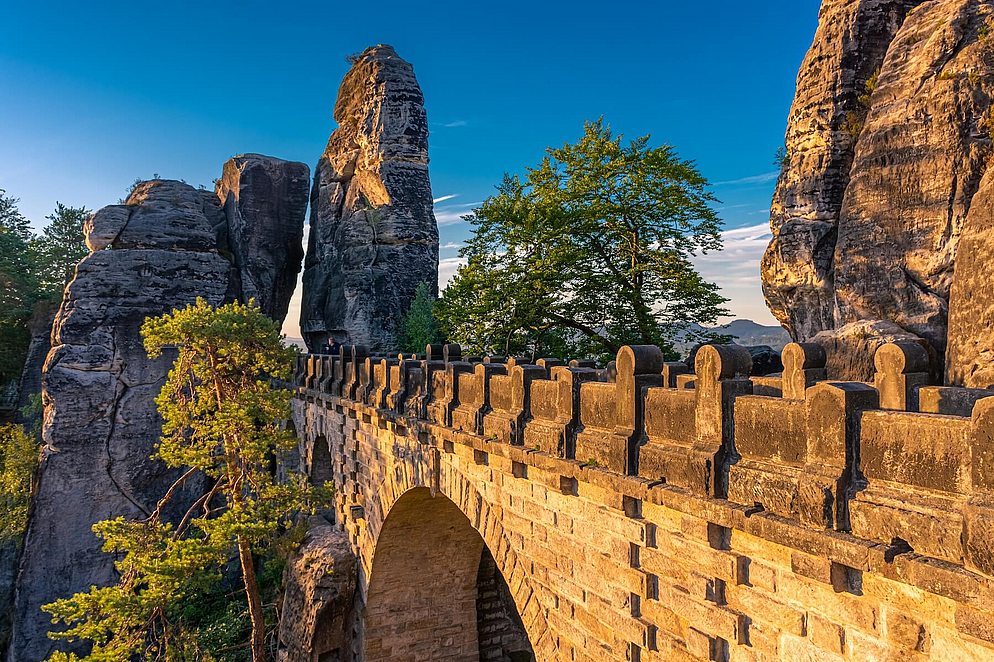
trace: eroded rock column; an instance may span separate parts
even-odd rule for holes
[[[340,127],[334,131],[316,168],[311,197],[310,235],[305,266],[301,324],[302,336],[313,351],[331,336],[343,343],[365,345],[373,352],[394,349],[397,323],[413,299],[416,287],[423,281],[437,288],[438,232],[432,208],[432,195],[428,172],[428,129],[422,94],[411,65],[400,58],[390,46],[381,45],[364,50],[342,82],[333,115]]]
[[[155,401],[175,356],[168,352],[155,361],[148,358],[139,332],[144,320],[203,298],[212,305],[256,297],[265,311],[281,322],[300,267],[300,241],[308,181],[307,166],[251,155],[230,160],[216,194],[171,179],[139,183],[124,205],[113,205],[97,211],[86,223],[86,242],[92,252],[80,262],[57,314],[42,379],[45,448],[39,488],[28,529],[17,585],[8,662],[39,662],[57,648],[83,653],[86,647],[53,642],[46,635],[53,625],[40,606],[94,586],[109,585],[117,580],[111,555],[101,551],[101,542],[92,531],[93,523],[117,517],[146,517],[180,473],[151,458],[162,429]],[[202,482],[192,478],[184,486],[169,517],[179,515],[198,495]]]

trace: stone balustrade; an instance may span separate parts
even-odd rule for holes
[[[819,345],[791,343],[782,352],[783,374],[771,377],[751,377],[749,352],[735,345],[706,346],[698,353],[692,374],[683,363],[666,363],[655,346],[628,346],[621,349],[611,371],[594,369],[591,362],[486,357],[463,361],[459,345],[429,346],[424,356],[390,358],[369,356],[364,346],[344,346],[337,356],[300,355],[292,380],[302,392],[317,391],[481,437],[686,490],[790,518],[816,529],[833,529],[885,545],[900,544],[922,554],[994,576],[994,441],[994,391],[928,386],[928,357],[918,343],[884,344],[875,354],[875,383],[825,381],[826,351]]]

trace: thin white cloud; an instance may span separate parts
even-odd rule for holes
[[[442,126],[448,128],[462,127],[467,125],[467,120],[457,120],[449,123],[443,123]]]
[[[438,281],[439,289],[443,290],[454,276],[459,267],[466,263],[466,259],[459,257],[448,258],[440,259],[438,267]]]
[[[727,306],[732,314],[726,321],[738,318],[751,319],[761,324],[776,323],[765,304],[761,288],[760,261],[772,237],[769,224],[764,223],[756,225],[722,231],[724,250],[694,257],[693,261],[702,277],[719,285],[723,294],[730,300]]]
[[[438,198],[433,199],[433,204],[435,204],[458,197],[459,197],[459,194],[450,194],[448,195],[442,196]]]
[[[467,213],[464,211],[446,210],[436,210],[435,213],[436,222],[439,227],[449,226],[459,224],[465,222],[462,217]]]
[[[762,184],[774,181],[779,177],[780,171],[771,171],[771,172],[730,180],[721,181],[712,183],[712,186],[742,186],[747,185]]]
[[[464,245],[461,243],[453,242],[449,242],[439,247],[442,249],[459,249]]]

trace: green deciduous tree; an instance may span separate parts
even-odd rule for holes
[[[120,518],[95,525],[94,530],[105,539],[104,549],[119,554],[120,584],[76,595],[44,607],[70,628],[52,637],[93,642],[91,662],[125,662],[137,658],[152,660],[213,659],[214,651],[204,649],[203,634],[194,629],[190,609],[223,578],[225,566],[236,558],[252,632],[247,646],[254,662],[265,661],[265,615],[257,573],[257,561],[293,533],[292,520],[300,511],[326,505],[330,489],[307,486],[303,481],[278,481],[273,468],[276,458],[296,447],[294,434],[279,424],[290,416],[290,392],[273,388],[269,377],[289,378],[295,351],[283,345],[279,326],[254,306],[235,303],[215,308],[199,299],[196,304],[144,323],[142,331],[150,358],[177,351],[176,361],[156,401],[165,424],[156,455],[171,467],[190,467],[183,476],[162,498],[154,513],[147,520],[129,521]],[[179,486],[201,471],[214,485],[177,524],[162,520],[163,507],[173,499]],[[59,653],[53,660],[76,659]]]
[[[601,120],[586,123],[581,140],[553,150],[523,178],[507,176],[496,192],[467,218],[474,225],[473,236],[460,253],[467,260],[443,295],[438,312],[444,334],[474,351],[511,353],[541,346],[611,357],[624,344],[657,344],[673,357],[672,338],[692,322],[712,324],[725,312],[717,286],[702,279],[689,260],[695,253],[721,249],[720,221],[712,206],[716,201],[694,163],[680,159],[672,146],[649,147],[648,136],[623,144]]]
[[[443,340],[434,311],[436,303],[435,291],[429,283],[423,282],[417,286],[414,298],[409,308],[402,318],[399,326],[398,343],[403,353],[419,353],[424,352],[427,345],[439,343]]]

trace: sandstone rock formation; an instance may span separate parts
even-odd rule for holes
[[[150,458],[162,429],[154,400],[174,359],[168,353],[156,360],[147,358],[139,331],[144,320],[201,298],[216,305],[234,297],[246,300],[245,294],[228,286],[236,269],[243,282],[269,270],[267,300],[275,311],[285,306],[294,285],[280,274],[299,270],[299,254],[279,255],[279,237],[274,236],[261,261],[265,269],[255,270],[256,224],[272,235],[283,225],[299,240],[304,211],[297,202],[307,189],[306,166],[267,159],[263,167],[303,174],[295,188],[262,179],[258,190],[246,190],[244,180],[236,198],[260,202],[231,213],[239,230],[231,233],[223,205],[212,191],[197,190],[180,181],[156,180],[138,184],[125,203],[98,210],[86,225],[88,246],[94,251],[80,262],[54,322],[52,342],[43,373],[44,430],[45,450],[40,482],[19,571],[9,662],[37,662],[57,647],[45,634],[51,627],[50,618],[39,609],[43,604],[116,579],[111,556],[103,552],[91,528],[95,522],[115,517],[141,517],[149,513],[178,474]],[[186,482],[186,499],[195,498],[198,481]],[[285,198],[265,206],[266,195],[279,195]],[[57,644],[59,648],[81,650],[78,645]],[[278,219],[268,215],[266,208],[278,211]],[[229,209],[239,203],[227,198]]]
[[[375,351],[394,349],[396,324],[413,299],[417,285],[423,281],[437,287],[438,237],[428,173],[428,129],[422,94],[410,64],[401,59],[390,46],[381,45],[364,50],[343,80],[333,115],[340,127],[334,131],[316,169],[311,198],[310,236],[305,265],[301,328],[305,341],[313,351],[330,335],[345,343],[364,345]]]
[[[146,356],[138,330],[146,316],[158,315],[201,296],[214,305],[224,301],[229,263],[214,250],[212,228],[204,211],[206,199],[194,188],[176,181],[152,181],[139,185],[128,199],[129,219],[110,242],[110,250],[96,250],[80,262],[55,321],[52,346],[43,375],[45,457],[33,517],[28,529],[15,606],[15,627],[10,649],[10,662],[44,660],[57,645],[46,637],[51,620],[39,610],[42,605],[91,586],[109,584],[117,578],[109,556],[103,553],[91,527],[95,522],[119,516],[146,516],[177,475],[149,459],[161,427],[154,401],[171,364],[169,355],[152,362]]]
[[[303,231],[301,220],[305,214],[308,202],[309,170],[306,165],[253,154],[235,156],[225,163],[222,177],[216,183],[217,196],[223,202],[227,225],[226,247],[230,250],[235,268],[228,285],[245,300],[254,298],[264,313],[274,319],[284,319],[295,286],[303,255],[302,241]]]
[[[989,169],[985,175],[978,192],[973,199],[957,250],[955,270],[950,298],[949,339],[947,353],[946,383],[974,388],[994,388],[994,169]]]
[[[979,0],[937,0],[925,2],[862,1],[824,3],[816,41],[803,65],[787,135],[788,159],[777,186],[771,221],[775,236],[763,261],[764,290],[770,308],[797,340],[806,341],[854,322],[879,320],[897,324],[905,332],[927,340],[941,363],[946,346],[946,323],[957,243],[992,147],[990,133],[985,123],[994,86],[984,72],[994,49],[982,36],[993,4]],[[879,67],[875,85],[864,87]],[[858,377],[852,373],[833,374],[831,378]]]
[[[818,31],[798,74],[796,95],[790,112],[785,143],[785,160],[771,206],[771,226],[775,236],[763,260],[763,286],[769,308],[797,341],[806,340],[821,330],[834,328],[833,256],[842,201],[849,181],[855,143],[852,133],[846,130],[849,117],[862,113],[859,97],[864,93],[866,83],[881,65],[888,47],[909,10],[921,0],[825,0],[821,7]]]
[[[289,561],[286,574],[286,588],[279,639],[278,662],[319,662],[325,660],[351,660],[353,601],[356,588],[358,562],[351,550],[347,534],[334,528],[321,518],[315,517],[311,521],[316,524],[308,532],[301,547]]]

